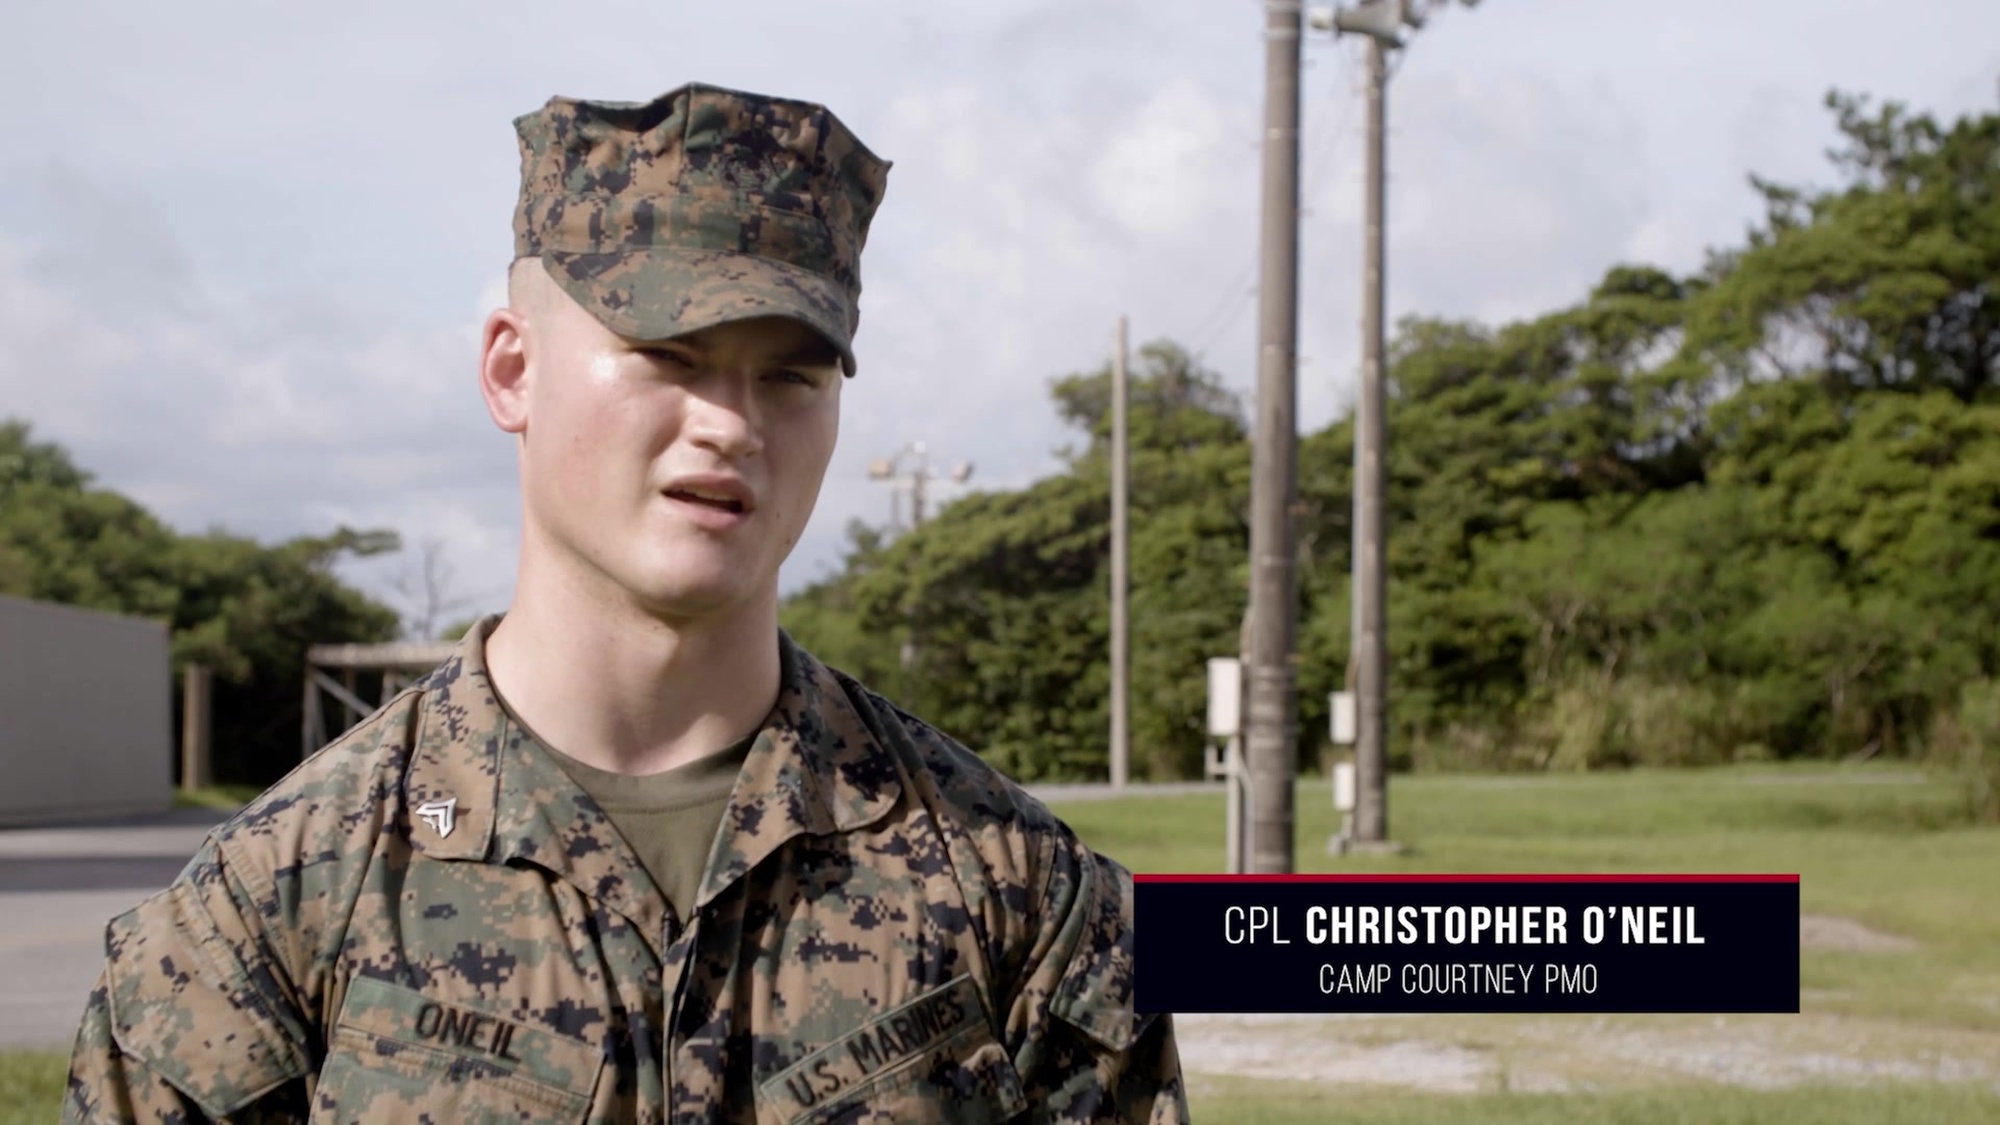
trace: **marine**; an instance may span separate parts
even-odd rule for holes
[[[811,514],[837,434],[841,385],[856,374],[860,255],[890,168],[822,105],[694,84],[640,104],[557,98],[515,122],[523,165],[507,306],[486,318],[478,382],[490,418],[515,444],[522,490],[522,544],[513,603],[467,632],[450,659],[217,828],[171,886],[107,926],[105,970],[87,1005],[71,1063],[65,1122],[668,1122],[1185,1122],[1187,1114],[1171,1017],[1133,1007],[1132,877],[964,745],[815,658],[777,627],[776,575]]]

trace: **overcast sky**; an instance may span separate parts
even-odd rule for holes
[[[1252,377],[1263,16],[1258,0],[767,0],[763,3],[276,2],[13,0],[0,9],[0,136],[0,416],[20,416],[181,530],[218,526],[270,540],[350,523],[443,542],[458,593],[492,611],[510,597],[518,522],[511,444],[486,418],[475,388],[476,327],[500,296],[519,164],[510,120],[554,95],[642,100],[692,79],[825,102],[895,168],[866,253],[859,378],[846,388],[842,436],[816,516],[784,576],[789,590],[835,567],[848,519],[887,520],[890,499],[866,463],[922,439],[942,461],[975,461],[974,487],[1014,488],[1051,471],[1064,434],[1046,399],[1049,378],[1102,363],[1119,313],[1131,316],[1135,341],[1174,336],[1247,392]],[[1414,39],[1390,85],[1390,311],[1503,321],[1574,302],[1609,265],[1638,259],[1685,272],[1740,234],[1758,210],[1745,175],[1824,183],[1832,86],[1899,100],[1947,116],[1994,109],[2000,81],[2000,5],[1990,0],[1493,0],[1441,13]],[[1358,364],[1361,47],[1319,36],[1307,42],[1300,419],[1315,430],[1345,408]],[[351,570],[354,580],[385,594],[408,557]]]

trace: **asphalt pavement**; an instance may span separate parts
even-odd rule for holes
[[[171,881],[223,814],[205,810],[182,810],[143,821],[45,828],[0,830],[0,1048],[66,1048],[74,1035],[83,1004],[103,964],[103,938],[106,922]]]

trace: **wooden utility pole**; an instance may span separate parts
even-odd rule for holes
[[[1388,838],[1386,576],[1386,401],[1385,334],[1386,91],[1388,50],[1402,47],[1405,29],[1417,29],[1441,3],[1418,4],[1412,0],[1365,0],[1351,7],[1314,15],[1316,28],[1367,36],[1367,133],[1361,380],[1357,397],[1354,478],[1353,627],[1349,680],[1357,695],[1355,838],[1360,843],[1386,843]],[[1468,8],[1477,0],[1461,0]]]
[[[1293,790],[1296,714],[1295,683],[1292,654],[1296,612],[1292,510],[1296,481],[1296,375],[1301,7],[1300,0],[1266,0],[1266,80],[1264,113],[1259,350],[1251,509],[1251,648],[1247,677],[1245,757],[1250,778],[1250,872],[1287,873],[1293,869]]]
[[[1115,334],[1112,377],[1111,534],[1111,625],[1110,781],[1113,788],[1123,788],[1129,780],[1129,686],[1128,541],[1129,535],[1127,319],[1120,315]]]
[[[208,669],[203,665],[191,663],[184,666],[183,685],[183,722],[181,742],[181,789],[191,791],[212,785],[212,680]]]
[[[1355,561],[1356,630],[1353,641],[1353,662],[1357,665],[1356,838],[1367,843],[1387,839],[1386,674],[1386,528],[1384,340],[1385,332],[1384,246],[1386,46],[1382,38],[1370,36],[1368,43],[1368,120],[1362,332],[1363,360],[1357,407],[1355,500],[1357,551]]]

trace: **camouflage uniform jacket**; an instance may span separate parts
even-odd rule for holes
[[[557,1122],[822,1123],[1185,1121],[1186,1112],[1170,1018],[1133,1012],[1130,874],[1084,847],[1049,811],[962,747],[781,639],[785,673],[778,702],[743,766],[690,919],[680,921],[600,810],[498,707],[483,667],[484,622],[450,660],[218,828],[171,887],[109,924],[106,972],[90,998],[71,1067],[65,1121]]]

